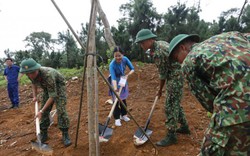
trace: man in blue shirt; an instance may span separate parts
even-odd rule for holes
[[[7,82],[7,88],[9,97],[12,104],[13,105],[9,108],[18,108],[19,106],[19,99],[18,86],[18,82],[21,77],[22,76],[18,77],[20,68],[19,67],[19,66],[13,64],[13,62],[12,58],[8,58],[4,60],[7,66],[4,71],[4,75],[5,79]]]

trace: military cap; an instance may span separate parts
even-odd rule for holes
[[[29,73],[34,72],[34,71],[39,69],[41,66],[41,65],[37,63],[34,59],[30,58],[26,59],[21,62],[20,68],[21,66],[20,73]]]
[[[176,36],[175,36],[171,41],[169,45],[169,55],[171,55],[177,45],[184,40],[189,38],[190,39],[196,42],[199,42],[200,41],[200,37],[196,34],[186,35],[188,34],[180,34]]]
[[[141,30],[137,33],[135,43],[138,43],[145,40],[153,38],[154,38],[158,37],[154,34],[148,29],[143,29]]]

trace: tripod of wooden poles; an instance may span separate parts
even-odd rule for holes
[[[97,71],[106,83],[114,93],[116,97],[127,111],[131,118],[140,130],[148,139],[155,149],[155,154],[159,153],[158,152],[156,147],[145,131],[140,126],[126,107],[126,106],[105,77],[97,66],[96,61],[96,56],[99,55],[95,53],[96,49],[95,48],[95,23],[97,11],[98,7],[100,11],[100,4],[98,0],[92,0],[91,14],[90,15],[88,35],[87,44],[87,48],[83,45],[81,41],[69,23],[57,5],[54,0],[51,0],[57,10],[69,28],[80,45],[82,49],[86,50],[84,57],[84,68],[82,78],[81,94],[79,108],[78,119],[76,133],[75,147],[77,147],[78,135],[82,106],[83,101],[84,85],[86,77],[87,76],[88,83],[87,84],[87,92],[88,98],[87,96],[88,108],[88,115],[89,149],[89,155],[100,155],[99,144],[99,140],[98,123],[98,84]],[[93,96],[93,80],[94,84],[95,92]],[[87,74],[86,73],[87,70]]]

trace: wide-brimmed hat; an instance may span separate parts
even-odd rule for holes
[[[177,45],[181,42],[186,39],[190,39],[195,42],[199,42],[200,41],[200,37],[196,34],[189,34],[191,35],[184,34],[180,34],[176,36],[171,40],[171,41],[169,45],[169,51],[170,55],[171,55]]]
[[[141,30],[137,33],[135,43],[139,43],[140,42],[148,39],[155,38],[158,36],[154,34],[148,29],[143,29]]]
[[[20,67],[20,73],[26,73],[24,74],[29,73],[34,72],[34,71],[39,69],[41,66],[41,65],[37,63],[34,59],[30,58],[23,60],[20,65],[21,69]]]

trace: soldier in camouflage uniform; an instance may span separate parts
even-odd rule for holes
[[[168,132],[164,138],[160,141],[155,144],[161,146],[167,146],[178,143],[177,142],[176,132],[186,134],[191,134],[184,114],[183,109],[180,104],[181,103],[183,83],[183,78],[181,75],[180,64],[177,62],[172,62],[169,58],[169,44],[164,41],[156,41],[155,39],[157,36],[147,29],[141,29],[137,34],[135,42],[140,44],[144,51],[150,49],[151,53],[153,53],[153,58],[156,65],[158,69],[160,82],[160,86],[157,95],[160,98],[162,94],[162,90],[165,83],[166,83],[166,94],[165,109],[165,113],[167,118],[166,122],[166,126],[168,130]],[[182,126],[178,129],[178,123]]]
[[[170,58],[177,61],[182,64],[182,69],[186,79],[188,80],[189,86],[192,92],[206,110],[212,113],[211,121],[204,137],[202,147],[199,155],[206,156],[221,156],[225,155],[238,156],[250,156],[250,47],[249,38],[250,34],[244,34],[237,32],[227,32],[212,37],[200,43],[196,43],[200,40],[198,35],[191,35],[181,34],[172,39],[170,43]]]
[[[21,65],[20,73],[25,73],[32,82],[33,97],[33,101],[37,101],[37,86],[40,86],[43,90],[43,94],[42,99],[41,108],[36,117],[41,118],[40,128],[41,130],[41,142],[43,142],[47,141],[48,137],[47,131],[50,124],[50,122],[49,115],[54,103],[56,104],[57,113],[58,117],[58,124],[59,128],[62,132],[63,142],[65,146],[67,146],[71,145],[71,143],[68,132],[69,124],[69,118],[67,114],[66,107],[65,107],[67,102],[66,93],[65,79],[64,78],[58,71],[52,68],[48,67],[43,67],[34,60],[31,58],[22,61],[20,67]]]

